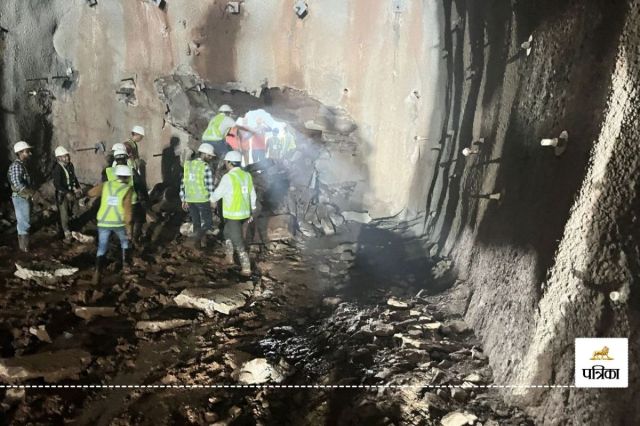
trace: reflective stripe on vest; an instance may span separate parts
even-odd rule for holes
[[[129,185],[118,180],[114,181],[108,181],[103,184],[100,208],[97,215],[98,227],[121,227],[125,226],[124,219],[124,199],[126,195],[131,188]]]
[[[197,159],[192,161],[185,161],[184,168],[184,175],[183,177],[185,193],[185,201],[188,203],[201,203],[209,201],[209,192],[205,184],[205,175],[206,163],[200,159]]]
[[[225,135],[221,135],[220,126],[222,122],[226,116],[224,113],[219,113],[210,121],[207,128],[203,134],[202,139],[204,141],[219,141],[223,139]]]
[[[107,179],[107,181],[115,181],[117,180],[117,176],[115,174],[115,168],[116,162],[113,162],[114,166],[106,168],[105,170]],[[138,203],[138,199],[137,194],[134,189],[134,191],[132,195],[132,204],[136,204]],[[129,185],[132,189],[134,186],[132,177],[130,180],[129,178]],[[130,169],[132,168],[129,165]]]
[[[223,197],[223,215],[225,219],[239,220],[248,219],[251,215],[251,194],[253,190],[253,184],[251,175],[238,167],[236,167],[227,174],[231,181],[233,191],[231,197]]]

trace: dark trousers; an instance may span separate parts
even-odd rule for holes
[[[230,146],[227,144],[225,140],[222,140],[218,141],[205,141],[203,142],[208,143],[213,146],[215,155],[220,159],[223,159],[226,154],[227,153],[232,150]]]
[[[230,240],[232,243],[234,248],[237,252],[241,252],[246,250],[243,235],[243,225],[246,220],[234,220],[225,218],[224,227],[224,236],[226,240]]]
[[[205,202],[201,203],[188,203],[191,218],[193,225],[194,236],[199,239],[203,236],[205,232],[212,229],[213,223],[211,206],[209,202]]]

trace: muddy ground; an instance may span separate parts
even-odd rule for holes
[[[221,245],[212,237],[206,250],[197,249],[182,235],[152,251],[138,252],[130,274],[122,274],[115,249],[104,282],[98,287],[91,285],[94,243],[62,243],[52,225],[45,225],[35,234],[32,255],[19,254],[10,234],[4,236],[0,250],[2,264],[0,345],[3,365],[13,362],[35,373],[31,379],[1,368],[2,383],[24,385],[74,385],[70,388],[5,388],[0,391],[4,424],[331,424],[437,424],[450,412],[486,424],[531,424],[519,410],[505,406],[495,390],[486,387],[493,382],[487,359],[470,329],[460,320],[470,294],[463,282],[443,293],[426,286],[426,276],[434,270],[447,271],[446,260],[436,265],[393,258],[381,238],[362,237],[380,232],[347,222],[335,236],[293,240],[251,246],[257,272],[248,280],[241,277],[238,269],[223,265]],[[207,288],[233,295],[245,291],[241,306],[227,314],[178,306],[175,299],[184,289]],[[22,267],[46,269],[52,260],[79,269],[71,276],[48,280],[15,278],[16,263]],[[180,327],[155,332],[149,324],[172,322]],[[121,385],[161,386],[157,388],[116,388]],[[22,361],[34,354],[44,354],[31,364]],[[66,359],[52,366],[57,354]],[[113,388],[79,387],[105,384]],[[451,426],[460,420],[450,415]]]

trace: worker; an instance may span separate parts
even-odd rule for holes
[[[215,155],[213,145],[206,143],[202,143],[198,149],[199,155],[195,160],[185,161],[184,168],[183,178],[180,190],[180,196],[182,203],[182,208],[190,213],[193,226],[193,233],[195,241],[199,244],[201,248],[206,248],[206,233],[213,228],[212,208],[209,202],[210,196],[214,191],[213,180],[213,174],[208,162],[212,160]]]
[[[278,159],[287,159],[296,148],[296,144],[294,136],[289,132],[287,123],[281,127],[272,129],[273,135],[267,142],[269,158]]]
[[[227,172],[222,178],[219,184],[210,197],[210,202],[213,207],[218,200],[222,199],[223,208],[225,247],[225,259],[228,264],[234,264],[234,250],[237,254],[242,268],[241,274],[247,276],[251,275],[250,261],[243,235],[243,226],[245,222],[251,223],[256,206],[256,195],[251,175],[240,168],[242,157],[241,152],[231,151],[224,156],[224,162]]]
[[[128,140],[123,143],[125,147],[130,159],[130,166],[140,173],[140,163],[139,148],[138,143],[144,138],[145,134],[145,129],[141,126],[137,125],[132,128],[131,136]]]
[[[60,224],[65,241],[69,243],[72,239],[71,232],[69,226],[69,221],[73,213],[73,210],[76,199],[82,196],[82,190],[75,174],[74,164],[71,161],[69,152],[63,146],[59,146],[53,151],[57,161],[53,167],[52,176],[55,189],[55,200],[59,215]]]
[[[29,241],[30,219],[31,201],[36,192],[33,186],[32,180],[27,168],[27,163],[31,157],[32,153],[31,151],[32,147],[27,143],[23,141],[18,141],[14,146],[14,152],[17,158],[10,166],[8,172],[8,178],[12,191],[12,201],[14,206],[17,225],[17,231],[20,251],[29,252]]]
[[[148,195],[148,190],[146,182],[146,174],[144,164],[141,160],[139,154],[139,143],[145,136],[145,129],[139,125],[135,125],[132,129],[130,138],[123,143],[129,156],[128,164],[132,170],[133,174],[132,179],[134,189],[136,193],[133,205],[133,228],[132,237],[137,246],[141,245],[143,236],[143,229],[148,213],[152,222],[156,219],[155,215],[152,213]]]
[[[123,269],[127,270],[131,262],[128,236],[131,235],[132,202],[133,190],[130,183],[132,176],[132,170],[127,165],[117,165],[114,171],[117,179],[99,184],[87,192],[90,197],[101,197],[99,210],[97,214],[98,230],[98,248],[93,283],[97,285],[101,282],[102,273],[106,264],[106,253],[108,248],[109,238],[112,232],[118,236],[121,245]]]
[[[256,117],[256,126],[254,129],[254,134],[250,137],[249,150],[251,154],[251,161],[246,161],[245,164],[256,163],[261,161],[266,158],[266,138],[265,134],[271,129],[265,124],[263,117]]]
[[[235,126],[235,122],[231,115],[233,112],[232,108],[228,105],[224,104],[219,107],[218,112],[210,121],[202,136],[202,143],[209,143],[214,147],[215,155],[221,159],[230,149],[225,140],[226,137],[230,130]]]

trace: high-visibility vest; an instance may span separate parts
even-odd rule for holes
[[[203,203],[209,201],[209,192],[205,184],[205,172],[207,165],[202,159],[197,159],[192,161],[185,161],[184,166],[184,173],[183,177],[185,194],[185,201],[188,203]]]
[[[251,194],[253,191],[253,185],[252,176],[237,166],[226,174],[231,181],[233,190],[231,196],[227,197],[223,197],[223,215],[225,219],[239,220],[248,219],[251,215]]]
[[[114,181],[118,180],[116,175],[115,174],[115,167],[116,163],[114,162],[112,167],[109,167],[105,169],[106,177],[107,177],[107,181]],[[132,204],[136,204],[138,203],[138,199],[137,194],[134,189],[134,191],[132,195]],[[129,187],[134,188],[133,178],[129,180]],[[131,170],[131,166],[129,166],[130,168]]]
[[[103,184],[101,202],[97,216],[98,226],[111,228],[116,227],[125,227],[124,216],[124,198],[131,188],[129,185],[118,180],[115,181],[108,181]]]
[[[222,122],[226,116],[224,113],[219,113],[211,119],[209,123],[207,128],[203,134],[202,139],[204,141],[221,141],[226,136],[222,134],[220,130],[220,126]]]

